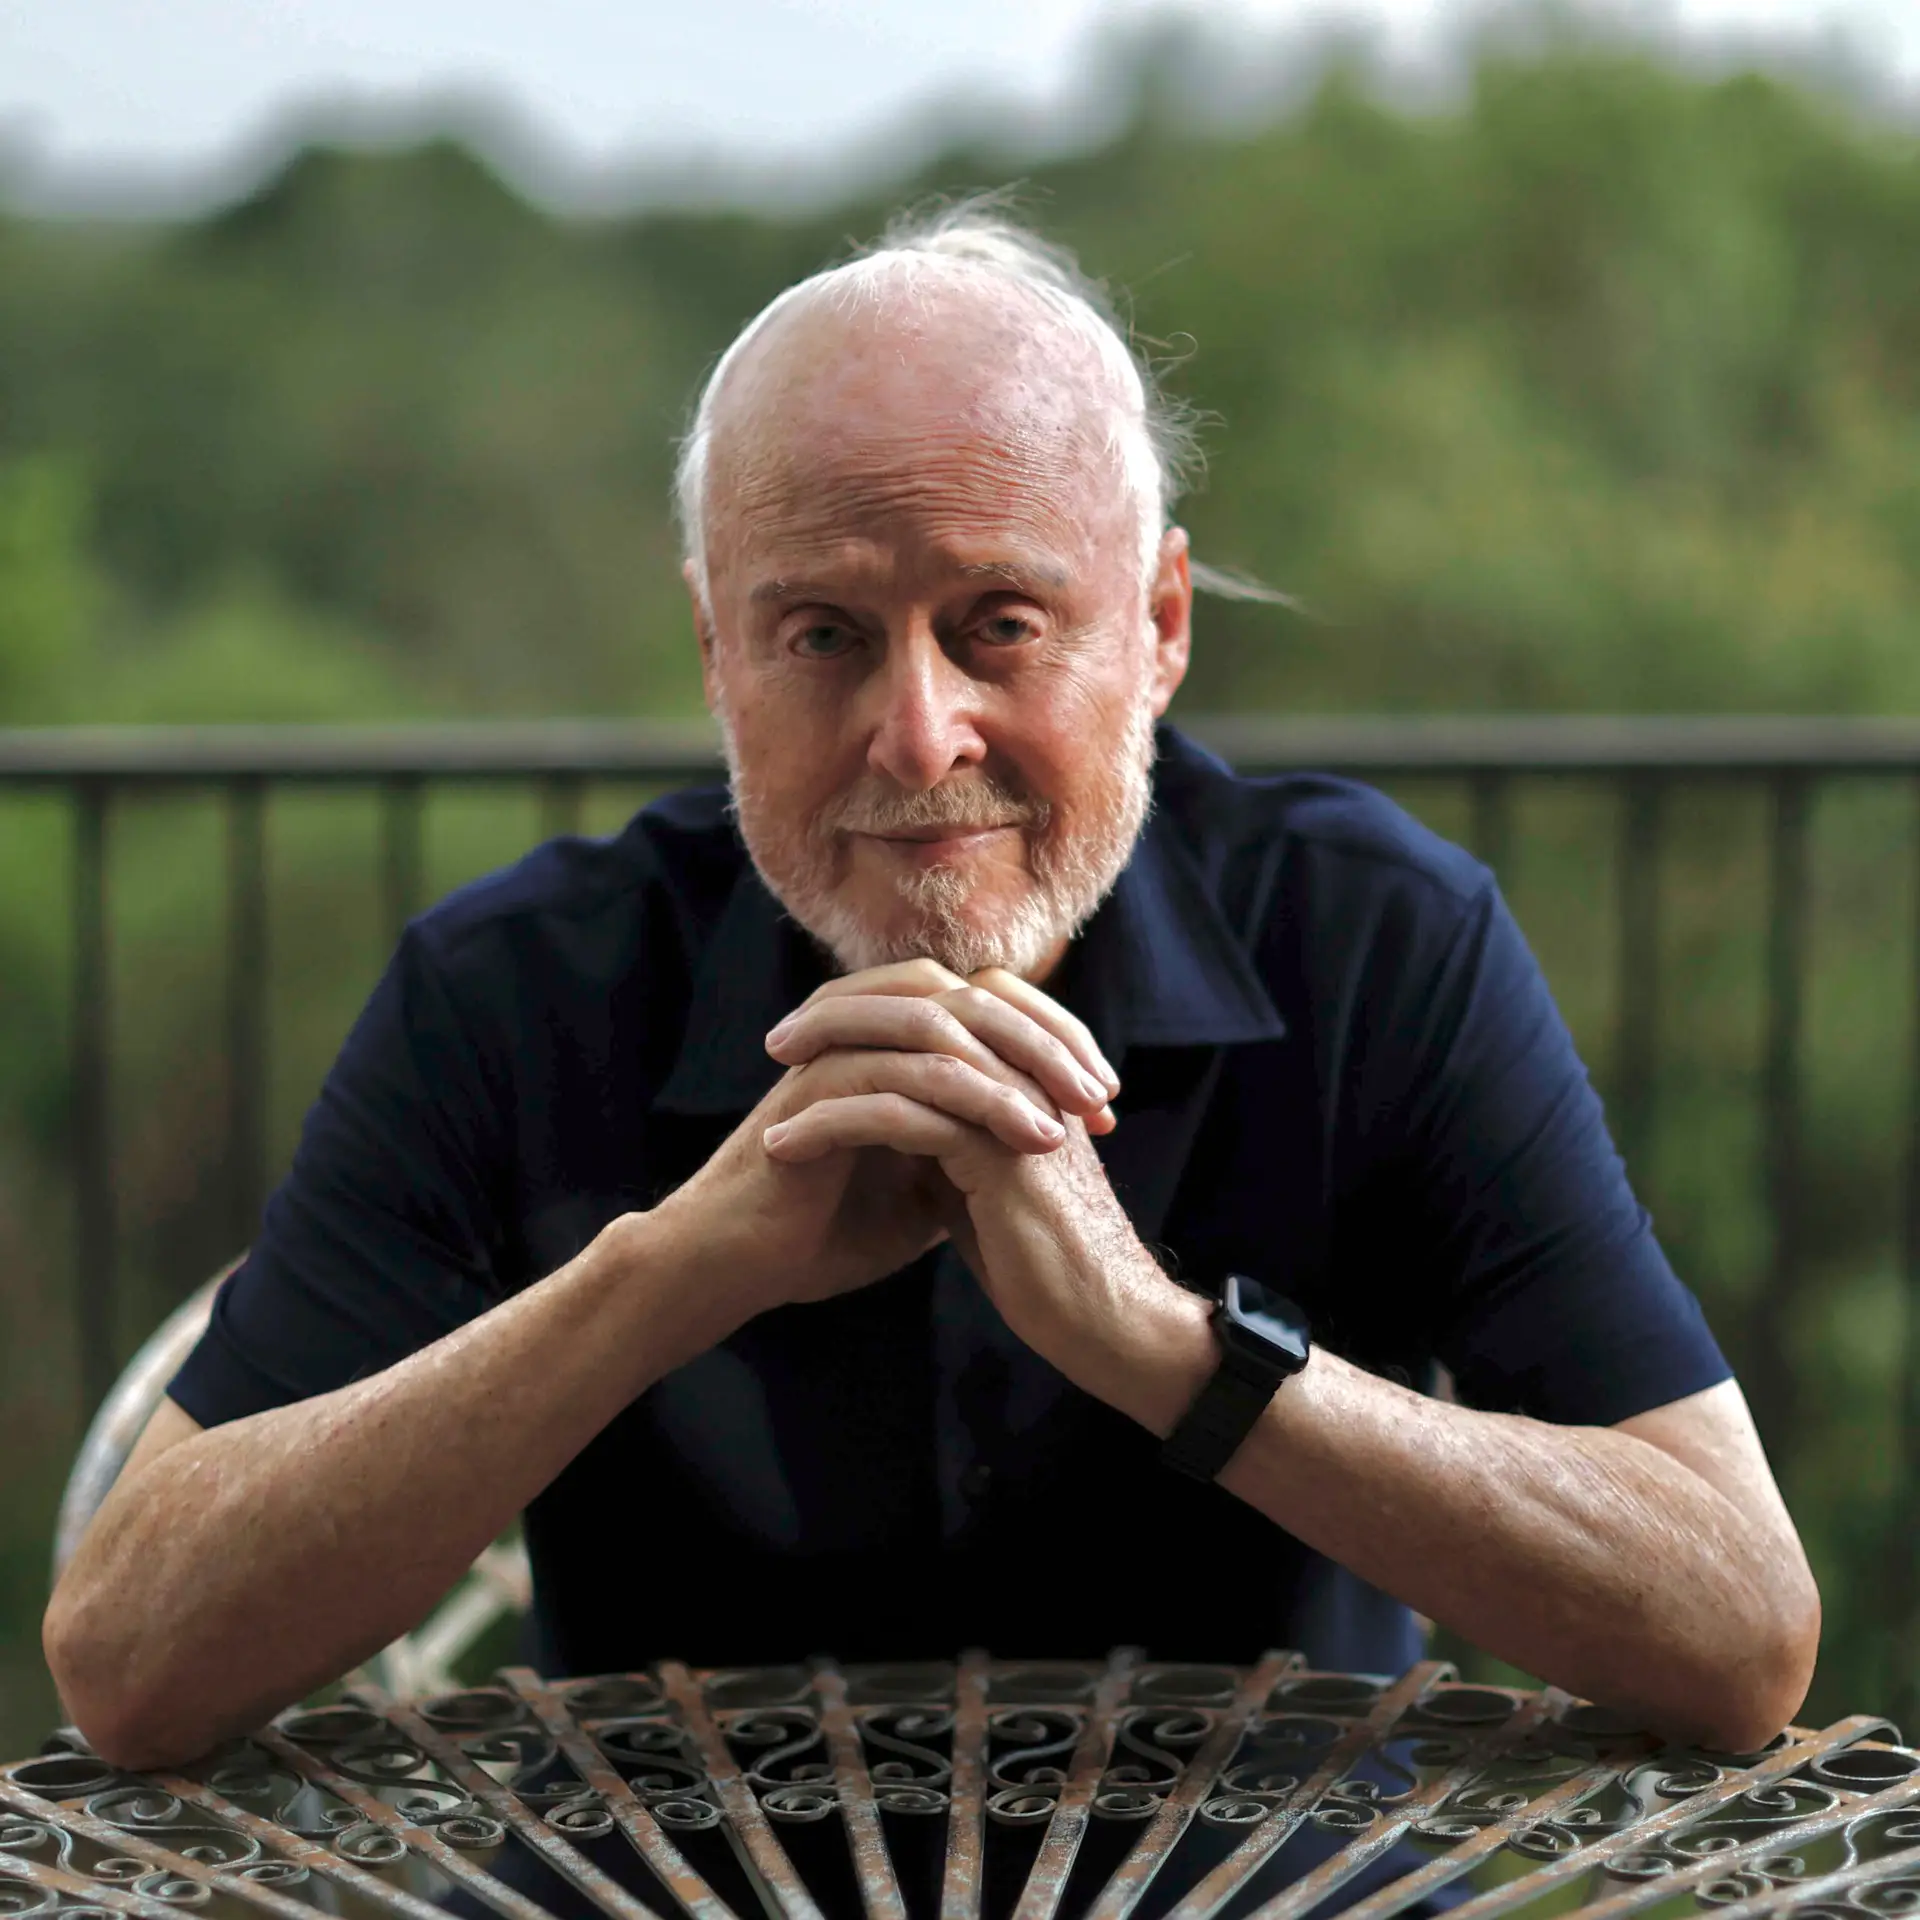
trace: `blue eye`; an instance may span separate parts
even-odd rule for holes
[[[795,651],[808,658],[821,659],[833,658],[844,652],[853,642],[853,637],[845,628],[829,623],[819,623],[800,629],[791,642]]]
[[[984,640],[994,645],[1016,645],[1034,636],[1034,624],[1022,614],[1004,613],[991,616],[983,622],[979,630]]]

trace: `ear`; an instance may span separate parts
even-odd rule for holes
[[[1149,590],[1149,607],[1154,655],[1150,692],[1151,709],[1156,718],[1162,717],[1187,673],[1190,654],[1192,597],[1188,534],[1184,528],[1172,527],[1162,536],[1155,576]]]
[[[688,591],[694,628],[700,653],[704,698],[710,712],[716,712],[715,665],[715,639],[710,609],[694,562],[690,559],[683,563],[682,577]]]

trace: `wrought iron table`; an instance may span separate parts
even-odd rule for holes
[[[1122,1650],[1103,1661],[1019,1663],[971,1655],[944,1664],[695,1671],[669,1661],[645,1672],[552,1683],[515,1668],[490,1685],[412,1702],[363,1691],[337,1704],[296,1710],[180,1773],[117,1773],[67,1735],[0,1771],[0,1914],[87,1920],[205,1907],[240,1919],[442,1920],[449,1913],[523,1920],[575,1914],[622,1920],[855,1920],[1267,1920],[1340,1910],[1375,1920],[1441,1895],[1472,1920],[1517,1914],[1887,1915],[1920,1910],[1920,1757],[1872,1715],[1784,1734],[1762,1753],[1734,1756],[1668,1748],[1567,1695],[1461,1684],[1438,1662],[1390,1680],[1308,1670],[1296,1655],[1272,1654],[1252,1668],[1148,1663]]]

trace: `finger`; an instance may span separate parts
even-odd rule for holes
[[[898,1093],[990,1132],[1017,1152],[1049,1153],[1066,1139],[1061,1122],[1021,1088],[946,1054],[905,1051],[849,1050],[827,1054],[796,1074],[783,1117],[790,1117],[823,1100],[868,1093]]]
[[[928,997],[966,985],[962,977],[929,958],[923,957],[866,969],[829,980],[811,994],[803,1007],[848,995],[876,995]]]
[[[1121,1082],[1087,1026],[1045,992],[1002,967],[989,967],[970,976],[968,983],[1019,1009],[1067,1046],[1084,1067],[1104,1082],[1108,1094],[1118,1093]]]
[[[790,1164],[811,1161],[838,1150],[880,1146],[904,1154],[939,1157],[983,1145],[980,1129],[898,1093],[874,1092],[824,1100],[763,1132],[763,1144],[770,1157]]]
[[[799,1065],[837,1047],[869,1047],[936,1052],[958,1058],[989,1076],[1004,1077],[1012,1067],[1023,1090],[1032,1084],[1061,1109],[1093,1114],[1107,1103],[1106,1085],[1087,1072],[1064,1044],[1021,1011],[979,988],[965,987],[937,998],[863,996],[842,998],[804,1007],[767,1038],[768,1052],[784,1064]]]

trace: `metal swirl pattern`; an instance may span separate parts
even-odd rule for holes
[[[1466,1685],[1435,1662],[1393,1680],[1315,1671],[1280,1653],[1253,1667],[1145,1662],[1124,1650],[1100,1661],[996,1662],[980,1654],[916,1664],[692,1670],[676,1665],[555,1683],[509,1668],[495,1682],[409,1702],[367,1691],[298,1710],[176,1772],[129,1776],[103,1763],[70,1731],[0,1772],[0,1920],[162,1920],[168,1915],[443,1920],[454,1897],[507,1920],[589,1908],[615,1920],[1121,1920],[1148,1898],[1157,1920],[1288,1920],[1337,1911],[1382,1920],[1444,1893],[1461,1920],[1576,1913],[1603,1920],[1713,1913],[1720,1920],[1886,1920],[1920,1913],[1920,1757],[1872,1715],[1786,1733],[1755,1755],[1666,1748],[1609,1713],[1558,1694]]]

